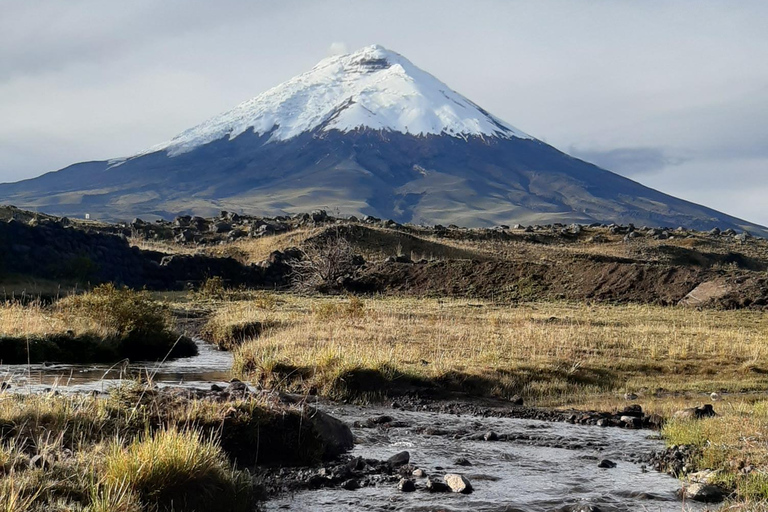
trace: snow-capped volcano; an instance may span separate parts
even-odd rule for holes
[[[424,72],[402,56],[379,45],[372,45],[353,53],[324,59],[308,72],[299,75],[232,109],[180,134],[169,141],[151,148],[143,154],[164,150],[172,157],[224,137],[234,138],[250,129],[260,135],[269,134],[271,142],[288,140],[304,132],[336,130],[346,132],[363,129],[382,130],[414,135],[444,134],[456,137],[474,136],[531,139],[528,135],[493,116],[428,73]]]
[[[652,226],[684,226],[698,229],[723,228],[745,229],[766,236],[768,229],[656,191],[583,161],[571,157],[500,120],[399,55],[380,46],[369,46],[351,54],[327,58],[309,70],[218,116],[184,132],[169,141],[128,158],[82,163],[26,181],[0,185],[0,201],[53,214],[108,220],[171,218],[179,214],[216,215],[221,210],[269,216],[292,214],[320,208],[358,216],[370,215],[402,222],[480,226],[507,224],[618,222]]]

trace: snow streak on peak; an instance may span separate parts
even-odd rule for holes
[[[290,139],[302,133],[315,130],[337,130],[346,132],[363,129],[394,131],[415,135],[444,134],[456,137],[473,136],[511,138],[533,138],[488,113],[400,55],[376,44],[353,53],[324,59],[308,72],[301,74],[226,112],[182,133],[169,141],[154,147],[144,153],[167,150],[170,157],[190,151],[196,147],[226,137],[233,138],[251,129],[258,134],[270,133],[270,141]]]

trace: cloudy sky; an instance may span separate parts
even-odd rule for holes
[[[132,155],[308,69],[329,54],[377,43],[396,51],[507,122],[567,152],[661,190],[768,226],[768,2],[758,1],[500,0],[371,1],[137,0],[127,1],[83,0],[0,0],[0,181],[15,181],[81,161]]]

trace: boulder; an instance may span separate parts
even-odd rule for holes
[[[388,464],[394,467],[402,466],[408,464],[410,460],[410,455],[408,451],[402,451],[390,457],[387,461]]]
[[[464,475],[451,473],[444,476],[444,482],[453,492],[458,493],[467,494],[471,493],[473,489],[471,483]]]
[[[414,481],[410,479],[402,478],[398,484],[398,489],[402,492],[415,492],[416,488]]]
[[[694,501],[709,503],[720,503],[725,497],[725,492],[717,486],[708,484],[696,483],[692,483],[681,488],[678,492],[678,497]]]
[[[447,484],[436,479],[437,478],[429,477],[426,482],[426,489],[430,492],[449,492],[451,489]]]
[[[324,451],[323,455],[327,458],[335,457],[346,452],[354,446],[354,439],[351,431],[348,426],[341,421],[315,408],[310,407],[307,414],[308,419],[311,421],[315,431],[323,441]]]
[[[711,404],[705,404],[705,405],[697,407],[688,408],[675,412],[674,417],[680,419],[698,419],[715,416],[716,414]]]
[[[355,490],[360,488],[360,483],[355,479],[348,479],[341,484],[341,487],[346,490]]]

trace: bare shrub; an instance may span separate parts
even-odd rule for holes
[[[361,261],[361,257],[355,253],[353,246],[347,239],[337,233],[306,242],[301,257],[289,261],[292,271],[291,280],[294,287],[299,290],[306,291],[328,291],[338,288],[345,278],[354,276],[355,272]]]

